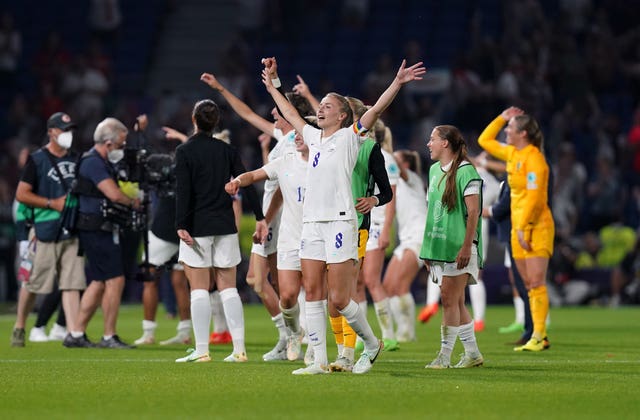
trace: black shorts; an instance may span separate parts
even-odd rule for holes
[[[79,233],[80,244],[87,258],[88,262],[90,276],[89,280],[103,281],[124,275],[121,246],[115,243],[113,234],[108,232],[98,231],[84,231],[80,230]]]

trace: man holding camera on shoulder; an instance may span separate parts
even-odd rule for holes
[[[64,343],[69,347],[91,347],[96,346],[88,340],[85,333],[89,321],[101,302],[104,316],[104,334],[97,346],[105,348],[131,348],[135,347],[122,342],[116,333],[116,322],[125,281],[122,254],[119,239],[119,226],[107,217],[105,210],[118,205],[135,209],[140,207],[140,200],[128,198],[118,186],[115,171],[113,166],[123,158],[128,131],[124,124],[115,118],[107,118],[98,124],[94,133],[94,147],[83,156],[79,164],[76,191],[79,197],[77,228],[79,233],[80,244],[87,258],[90,270],[91,281],[81,300],[79,316],[79,331],[68,336]]]
[[[48,144],[29,156],[16,192],[16,199],[33,210],[35,237],[35,251],[32,261],[33,266],[28,281],[23,284],[19,294],[17,317],[10,344],[15,347],[25,347],[25,326],[26,320],[35,302],[36,294],[49,294],[58,286],[62,292],[62,302],[69,331],[78,331],[77,315],[80,304],[80,291],[86,288],[83,259],[78,256],[78,239],[63,227],[63,211],[77,204],[69,198],[68,193],[76,173],[76,156],[69,151],[73,138],[72,129],[76,127],[66,113],[59,112],[50,116],[47,122]]]

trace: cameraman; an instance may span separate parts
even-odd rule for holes
[[[80,244],[87,257],[92,279],[81,300],[79,318],[79,325],[83,333],[101,301],[104,315],[104,334],[98,346],[105,348],[130,348],[134,347],[121,341],[116,333],[116,324],[124,282],[123,262],[119,238],[118,226],[103,217],[102,207],[106,201],[138,209],[140,204],[138,200],[127,197],[118,186],[113,165],[122,159],[128,131],[124,124],[115,118],[107,118],[98,124],[94,133],[94,147],[83,156],[79,164],[76,191],[79,197],[79,212],[77,226],[79,232]],[[83,347],[92,347],[92,343],[88,342]]]
[[[154,157],[167,157],[153,154],[147,157],[138,172],[141,172],[140,177],[146,180],[140,184],[145,187],[157,191],[157,198],[151,225],[148,234],[148,255],[149,275],[142,276],[143,284],[143,292],[142,296],[144,317],[142,323],[143,335],[134,342],[135,345],[155,344],[156,317],[158,302],[158,281],[162,267],[171,267],[171,280],[177,303],[179,320],[176,336],[160,342],[161,345],[180,344],[187,344],[191,342],[191,327],[189,293],[187,281],[183,267],[179,264],[173,264],[179,248],[179,239],[174,228],[176,210],[175,189],[173,164],[166,163],[162,170],[170,169],[165,177],[159,177],[154,174],[160,168],[155,164]],[[137,150],[145,150],[143,133],[148,124],[147,115],[140,115],[134,128],[137,133],[139,142]],[[181,142],[187,141],[185,135]],[[151,179],[155,181],[146,183]],[[167,135],[167,139],[173,138]]]

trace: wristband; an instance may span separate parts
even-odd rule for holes
[[[378,197],[374,195],[374,196],[371,197],[374,198],[376,202],[374,206],[374,207],[379,205],[380,202]]]
[[[240,187],[241,183],[241,177],[237,177],[233,179],[233,182],[236,182],[237,180],[237,182]]]
[[[51,200],[49,199],[47,199],[46,205],[46,209],[51,209]]]
[[[271,79],[272,85],[276,88],[280,88],[281,86],[281,82],[279,78],[279,77],[274,78],[276,79]]]

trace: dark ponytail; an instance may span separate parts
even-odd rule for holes
[[[435,127],[441,138],[448,141],[454,156],[451,166],[446,175],[446,184],[443,196],[442,201],[448,212],[454,211],[456,204],[456,179],[457,171],[461,163],[465,160],[467,160],[467,147],[463,137],[459,130],[455,126],[447,125]]]

